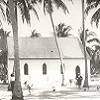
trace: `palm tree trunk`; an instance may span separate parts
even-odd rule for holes
[[[83,36],[84,40],[83,41],[84,53],[85,65],[85,78],[83,87],[88,87],[88,76],[87,65],[87,61],[86,48],[86,41],[85,32],[85,28],[84,15],[84,0],[82,0],[82,23],[83,33],[84,35]]]
[[[17,10],[14,10],[18,8],[16,6],[18,5],[14,4],[13,0],[9,0],[10,15],[11,21],[13,32],[14,47],[14,60],[15,74],[15,82],[14,91],[12,95],[12,99],[15,100],[23,100],[23,94],[21,86],[20,75],[20,68],[19,57],[19,53],[18,38],[18,27],[17,20],[17,16],[15,11]]]
[[[52,15],[53,14],[49,13],[50,18],[53,30],[54,36],[54,37],[58,51],[60,59],[62,70],[63,74],[62,72],[62,84],[60,85],[64,86],[64,79],[65,81],[64,76],[64,66],[62,54],[60,49],[59,44],[56,33],[53,20]]]

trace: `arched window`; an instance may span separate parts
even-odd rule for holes
[[[78,73],[80,73],[80,67],[77,65],[75,69],[76,75],[76,79],[78,77]]]
[[[47,74],[47,66],[44,62],[43,67],[43,73],[44,75]]]
[[[29,64],[25,63],[24,68],[24,74],[27,75],[28,75],[28,65]]]

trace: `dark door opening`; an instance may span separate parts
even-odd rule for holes
[[[78,77],[78,73],[80,73],[80,67],[78,66],[77,65],[75,70],[76,74],[76,79]]]

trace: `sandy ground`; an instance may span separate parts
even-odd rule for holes
[[[88,91],[87,87],[86,89],[83,88],[79,89],[75,87],[58,87],[60,88],[56,88],[54,92],[52,88],[33,88],[31,92],[31,93],[30,95],[27,89],[23,89],[23,93],[24,97],[25,100],[49,100],[47,99],[51,100],[49,99],[54,100],[60,100],[58,99],[63,100],[65,99],[70,100],[80,100],[78,99],[84,100],[82,99],[87,100],[100,100],[100,90],[97,90],[97,87],[90,87]],[[12,95],[11,91],[7,91],[7,85],[0,85],[0,100],[10,100],[12,96]]]

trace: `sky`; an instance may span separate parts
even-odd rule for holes
[[[43,10],[41,5],[40,7],[39,3],[36,7],[37,13],[38,11],[39,19],[38,21],[34,13],[34,12],[31,11],[31,26],[27,25],[27,23],[23,23],[21,19],[20,13],[19,12],[21,11],[18,11],[18,33],[19,37],[27,37],[31,36],[31,32],[34,30],[36,30],[36,32],[40,33],[42,37],[48,37],[53,36],[53,32],[49,16],[47,15],[49,14],[45,15],[44,16]],[[81,0],[73,0],[73,5],[70,1],[66,0],[63,0],[64,3],[65,1],[67,8],[68,6],[69,14],[64,14],[62,10],[63,9],[57,9],[54,7],[55,8],[53,14],[53,18],[55,26],[57,26],[60,22],[65,23],[66,26],[70,26],[69,25],[72,27],[72,31],[71,29],[70,34],[73,34],[74,36],[78,36],[78,28],[79,30],[81,26],[82,28],[82,9]],[[93,28],[90,23],[90,20],[91,16],[95,10],[91,10],[93,11],[90,11],[88,16],[86,17],[85,24],[85,28],[91,30],[89,31],[93,31],[96,32],[99,38],[100,38],[99,31],[99,27],[97,30],[94,24]],[[8,31],[12,30],[11,29],[10,25],[9,27],[6,23],[4,24],[3,25],[4,29]],[[12,35],[12,31],[11,34],[9,35]]]

